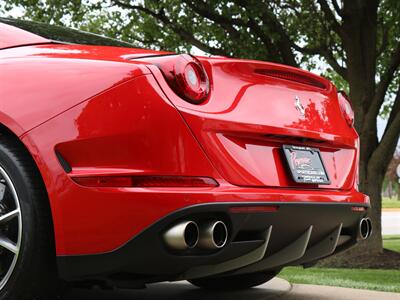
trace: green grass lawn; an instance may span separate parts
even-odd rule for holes
[[[387,236],[383,236],[383,242],[384,248],[394,251],[400,252],[400,235],[385,235]]]
[[[400,293],[400,270],[387,270],[365,269],[344,269],[322,268],[314,268],[304,269],[300,267],[287,267],[278,275],[292,283],[310,284],[336,286],[353,288],[374,290]],[[394,251],[400,252],[400,235],[388,235],[383,237],[384,248]]]
[[[314,268],[304,269],[300,267],[287,267],[278,275],[279,277],[287,280],[292,283],[310,284],[334,286],[346,287],[350,288],[365,289],[400,293],[400,270],[384,270],[362,269],[340,269],[318,268]]]
[[[383,197],[382,202],[382,208],[400,208],[400,201],[396,199],[392,198]]]

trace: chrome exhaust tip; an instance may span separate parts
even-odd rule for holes
[[[203,224],[200,229],[199,246],[204,249],[208,249],[211,250],[223,248],[226,244],[228,237],[228,232],[227,227],[224,222],[220,221],[210,221],[210,222]]]
[[[373,227],[372,222],[370,218],[366,218],[367,223],[368,221],[369,229],[369,233],[367,237],[368,238],[372,235],[373,229]]]
[[[195,248],[199,240],[199,229],[197,224],[193,221],[184,221],[172,227],[164,233],[164,240],[168,246],[172,249],[177,250],[185,250]]]
[[[359,223],[358,229],[358,233],[359,237],[361,240],[365,240],[371,236],[372,232],[372,223],[370,219],[371,218],[362,218]]]

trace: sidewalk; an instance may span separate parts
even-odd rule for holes
[[[382,234],[385,235],[400,235],[400,209],[398,208],[394,208],[390,209],[386,209],[382,211]]]
[[[383,207],[382,212],[400,212],[400,208],[384,208]]]
[[[273,280],[259,287],[244,291],[222,292],[209,292],[194,287],[186,282],[168,283],[161,283],[149,285],[147,289],[139,290],[115,290],[111,291],[93,290],[73,290],[64,300],[130,300],[134,299],[147,300],[162,300],[166,299],[183,300],[240,300],[244,299],[253,300],[268,300],[272,299],[287,300],[358,300],[400,300],[400,294],[345,288],[311,285],[296,284],[292,285],[280,278],[274,278]]]
[[[305,299],[310,300],[334,300],[332,299],[339,300],[400,300],[400,294],[396,293],[390,293],[355,289],[334,287],[311,285],[302,285],[294,284],[290,292],[284,296],[276,299],[289,300],[301,300]]]

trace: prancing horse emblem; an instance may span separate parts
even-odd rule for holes
[[[297,95],[295,98],[295,107],[299,112],[302,117],[306,116],[305,115],[305,109],[300,101],[299,97]]]

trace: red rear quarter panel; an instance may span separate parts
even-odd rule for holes
[[[175,175],[220,177],[212,167],[176,110],[163,95],[151,74],[137,77],[88,100],[76,106],[32,130],[23,136],[23,141],[32,152],[40,169],[48,190],[53,214],[57,251],[57,255],[98,253],[107,252],[119,247],[156,220],[177,209],[207,199],[212,201],[209,188],[175,190],[177,189],[113,188],[89,188],[78,185],[70,178],[75,176],[150,175]],[[59,151],[73,169],[68,175],[61,166],[55,155],[55,150]],[[204,193],[200,198],[190,197],[190,193]]]

